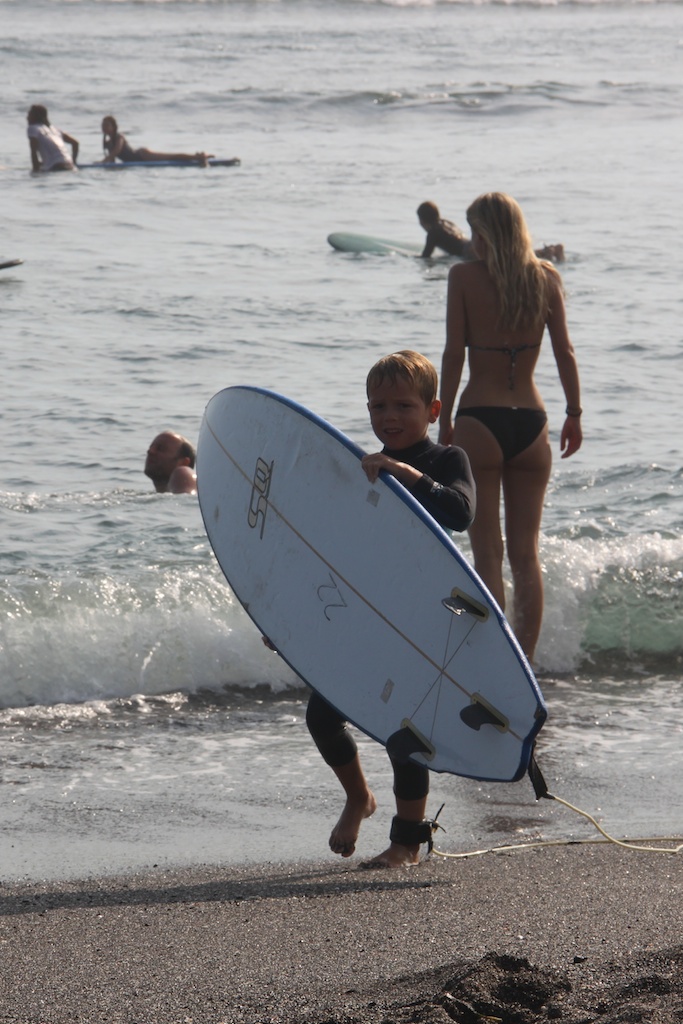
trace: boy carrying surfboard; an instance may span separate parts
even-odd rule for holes
[[[476,496],[475,486],[467,455],[459,447],[436,444],[428,437],[429,428],[439,417],[440,403],[437,398],[438,376],[432,363],[420,354],[406,349],[379,360],[368,373],[366,388],[372,429],[383,446],[381,451],[364,456],[360,464],[372,484],[383,470],[403,484],[443,528],[465,531],[474,519]],[[347,797],[344,808],[329,838],[330,849],[346,858],[354,853],[362,821],[374,813],[377,805],[362,768],[356,743],[343,717],[314,690],[309,700],[306,717],[308,728],[322,756],[338,778]],[[429,784],[429,770],[394,749],[388,751],[393,768],[396,812],[392,822],[389,847],[364,865],[370,867],[405,867],[419,862],[420,845],[431,842],[434,822],[425,818]]]

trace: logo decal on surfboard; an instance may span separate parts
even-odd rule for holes
[[[274,461],[269,464],[259,457],[256,463],[253,479],[248,516],[248,523],[251,528],[256,528],[261,517],[260,537],[262,540],[265,527],[265,523],[268,506],[268,498],[271,484]]]
[[[347,604],[338,586],[337,582],[330,572],[330,583],[321,584],[317,590],[317,595],[320,601],[325,602],[323,609],[324,615],[327,621],[331,621],[328,610],[334,608],[346,608]],[[331,591],[332,593],[323,594],[321,591]]]

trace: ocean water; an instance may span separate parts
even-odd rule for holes
[[[303,719],[306,695],[291,672],[265,648],[216,566],[194,497],[156,495],[141,471],[148,442],[166,426],[196,439],[206,402],[220,388],[243,382],[273,388],[312,408],[369,450],[374,444],[365,409],[364,378],[374,359],[398,348],[418,348],[438,364],[443,344],[447,261],[334,253],[325,236],[340,229],[420,242],[415,207],[428,198],[461,225],[470,199],[489,188],[511,192],[522,203],[536,242],[564,242],[568,316],[582,375],[585,442],[577,456],[560,462],[557,442],[565,405],[548,344],[538,368],[557,452],[540,538],[547,607],[538,652],[539,679],[550,710],[538,754],[551,791],[590,811],[618,836],[680,833],[683,814],[683,464],[677,415],[683,372],[680,218],[676,214],[683,146],[683,6],[656,2],[499,3],[439,0],[0,0],[0,53],[5,71],[0,160],[1,258],[23,258],[22,266],[0,272],[3,456],[0,475],[0,856],[3,877],[62,877],[164,864],[223,863],[323,856],[340,798],[307,735]],[[535,804],[530,784],[492,785],[434,775],[432,811],[445,801],[439,845],[453,852],[508,842],[593,836],[586,824],[554,804]],[[239,168],[97,171],[39,177],[31,175],[25,116],[30,104],[43,102],[54,124],[79,138],[83,162],[101,158],[100,119],[112,112],[133,144],[242,158]],[[362,834],[361,855],[376,852],[385,843],[392,803],[385,752],[361,737],[361,750],[382,808]]]

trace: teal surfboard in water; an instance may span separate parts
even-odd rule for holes
[[[333,426],[295,402],[265,389],[237,386],[220,391],[207,405],[200,433],[197,460],[199,502],[210,543],[233,592],[257,626],[297,674],[352,723],[377,740],[434,770],[485,780],[513,781],[522,777],[530,764],[534,741],[547,716],[544,701],[532,671],[498,605],[448,535],[398,481],[385,473],[371,485],[361,467],[362,450]]]
[[[398,242],[367,235],[342,232],[335,232],[328,236],[328,243],[335,249],[343,252],[354,253],[397,254],[407,256],[418,256],[422,253],[423,247],[409,243]]]

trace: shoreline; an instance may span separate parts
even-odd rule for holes
[[[452,863],[431,857],[415,868],[400,871],[368,870],[337,860],[224,868],[165,869],[79,881],[0,884],[0,938],[4,994],[0,995],[0,1021],[6,1024],[60,1024],[64,1022],[145,1024],[380,1024],[470,1022],[496,1016],[511,1024],[557,1019],[567,1022],[641,1020],[654,1024],[680,1020],[683,1009],[683,946],[680,909],[683,880],[682,856],[633,852],[607,845],[558,847],[486,855]]]

